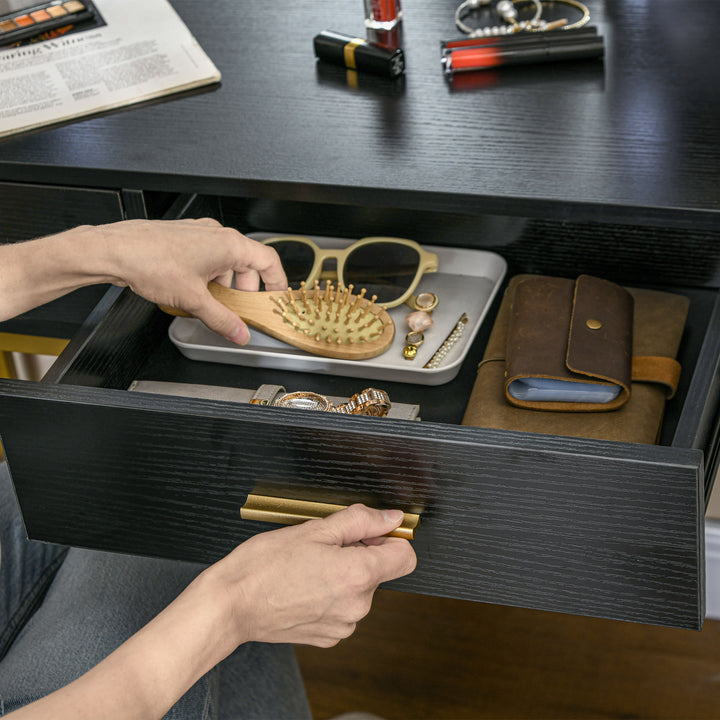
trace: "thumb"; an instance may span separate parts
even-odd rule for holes
[[[235,313],[216,299],[207,290],[201,305],[194,308],[193,315],[202,321],[210,329],[218,333],[228,340],[239,345],[246,345],[250,339],[250,332],[244,321]]]
[[[330,542],[340,545],[349,545],[367,539],[380,537],[386,535],[399,527],[403,520],[404,514],[399,510],[382,510],[372,509],[360,504],[355,504],[323,519],[322,528],[327,534]]]

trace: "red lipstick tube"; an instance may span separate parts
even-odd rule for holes
[[[388,30],[393,28],[400,22],[402,15],[400,0],[364,0],[365,12],[365,26],[373,29]]]
[[[602,36],[590,36],[579,38],[571,38],[555,40],[541,39],[515,44],[483,44],[444,50],[441,60],[446,74],[450,75],[461,72],[481,71],[506,66],[582,59],[601,58],[604,54],[604,42]]]

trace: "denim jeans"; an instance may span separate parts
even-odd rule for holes
[[[0,717],[63,686],[93,667],[171,602],[203,568],[199,565],[158,559],[125,556],[66,547],[27,540],[6,464],[0,462]],[[196,720],[208,718],[309,719],[311,715],[292,646],[248,642],[196,683],[165,717],[174,720]]]

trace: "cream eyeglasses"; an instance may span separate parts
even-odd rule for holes
[[[353,285],[356,293],[362,288],[367,288],[367,296],[377,295],[376,304],[386,308],[398,306],[411,297],[424,273],[437,272],[438,260],[437,254],[426,251],[417,243],[409,239],[389,237],[367,237],[357,241],[343,249],[328,249],[319,247],[312,239],[302,236],[276,236],[261,241],[275,248],[279,255],[291,288],[297,289],[302,281],[310,287],[318,280],[336,280],[345,287]],[[327,260],[336,260],[336,268],[323,268]]]

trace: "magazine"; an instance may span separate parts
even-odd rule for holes
[[[7,136],[219,82],[221,75],[167,0],[94,0],[91,6],[95,20],[90,27],[63,34],[48,32],[48,39],[39,39],[12,47],[0,47],[0,138]]]

